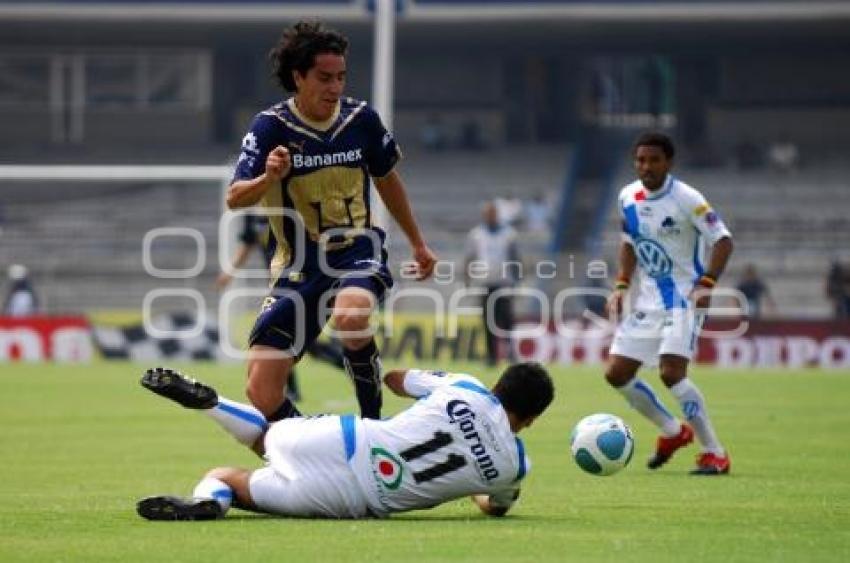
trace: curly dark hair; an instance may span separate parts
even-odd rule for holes
[[[670,137],[660,132],[646,132],[641,134],[634,143],[632,153],[635,154],[639,146],[654,146],[660,148],[664,153],[667,159],[670,160],[675,156],[675,149],[672,141]]]
[[[493,389],[493,394],[498,397],[505,409],[524,419],[540,415],[547,408],[554,398],[554,385],[545,368],[539,363],[530,362],[515,364],[507,368],[503,373]]]
[[[349,43],[347,38],[337,31],[325,27],[322,23],[301,21],[291,27],[284,30],[278,43],[269,53],[268,57],[273,67],[273,75],[284,89],[289,92],[296,92],[296,87],[292,72],[297,70],[303,77],[315,64],[315,58],[317,54],[331,53],[346,57]]]

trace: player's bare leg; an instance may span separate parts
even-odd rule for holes
[[[649,385],[636,375],[642,363],[635,359],[614,354],[611,358],[606,374],[606,380],[626,398],[630,405],[656,425],[666,437],[678,434],[680,427],[679,422],[665,407]]]
[[[685,418],[692,427],[695,434],[702,447],[702,451],[697,458],[697,468],[691,473],[703,475],[712,475],[728,473],[731,466],[729,458],[719,441],[707,413],[704,397],[699,389],[687,376],[689,360],[684,357],[671,354],[665,354],[660,357],[661,378],[679,402]]]
[[[221,467],[210,470],[205,477],[205,479],[217,479],[227,485],[233,491],[233,506],[240,508],[251,510],[257,509],[250,494],[250,478],[253,470],[229,467]]]
[[[238,402],[219,396],[215,389],[208,385],[190,378],[173,369],[162,367],[145,370],[140,382],[143,387],[159,395],[167,398],[186,408],[199,411],[211,418],[238,441],[262,456],[263,450],[262,438],[268,426],[268,422],[260,411],[250,405]]]
[[[620,388],[630,382],[636,375],[642,363],[638,360],[618,355],[612,355],[607,369],[605,375],[607,382],[616,388]]]
[[[641,362],[635,359],[614,354],[611,357],[606,374],[607,381],[624,396],[631,406],[656,425],[662,433],[657,442],[656,451],[648,462],[648,468],[655,469],[666,463],[677,449],[686,445],[693,439],[693,432],[687,424],[682,424],[662,403],[649,384],[636,375],[641,366]]]
[[[246,395],[254,406],[258,409],[269,422],[301,415],[285,392],[289,376],[296,359],[275,348],[262,345],[253,345],[249,351],[246,388]]]
[[[369,323],[371,314],[376,304],[374,295],[367,290],[357,287],[346,287],[339,292],[335,298],[332,316],[334,328],[338,331],[344,350],[344,359],[346,371],[353,381],[362,418],[379,418],[382,404],[380,356]]]

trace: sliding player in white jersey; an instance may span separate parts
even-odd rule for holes
[[[149,497],[138,502],[137,512],[149,520],[193,520],[221,518],[231,506],[285,516],[342,518],[383,517],[395,512],[426,508],[469,495],[486,515],[503,516],[519,496],[520,483],[530,466],[517,432],[532,424],[554,399],[554,386],[543,366],[527,362],[507,368],[491,391],[470,375],[418,370],[394,370],[385,375],[385,384],[396,394],[420,399],[415,404],[388,420],[363,419],[352,415],[291,418],[268,425],[254,406],[223,400],[227,410],[234,412],[230,432],[241,441],[262,443],[258,450],[268,462],[262,469],[215,468],[206,474],[188,499],[170,496]],[[214,389],[159,367],[159,373],[169,379],[168,393],[160,393],[190,408],[210,409],[219,401]]]
[[[630,312],[619,324],[611,348],[606,378],[636,409],[659,427],[662,433],[648,465],[652,470],[660,467],[680,448],[692,442],[695,433],[702,447],[693,474],[712,475],[729,473],[730,459],[717,437],[707,414],[703,395],[687,375],[688,364],[693,357],[703,318],[699,311],[709,305],[711,290],[727,264],[733,246],[730,232],[699,192],[670,175],[675,147],[666,135],[648,132],[638,138],[633,148],[634,164],[639,180],[623,188],[619,198],[624,233],[619,255],[619,272],[614,292],[609,300],[609,313],[620,317],[625,296],[636,273],[637,295]],[[659,365],[661,379],[678,401],[687,421],[683,424],[667,410],[647,383],[635,375],[642,364]],[[707,268],[702,265],[703,238],[712,246]]]

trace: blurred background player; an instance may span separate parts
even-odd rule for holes
[[[3,304],[2,314],[6,316],[17,317],[25,317],[34,315],[39,312],[39,300],[34,288],[30,280],[28,270],[23,264],[11,264],[7,270],[9,284]]]
[[[776,311],[776,305],[770,293],[768,286],[761,278],[758,273],[756,266],[751,263],[746,265],[742,274],[741,278],[735,288],[745,296],[748,309],[747,314],[749,318],[754,319],[761,318],[763,311],[762,304],[766,304],[766,310],[772,313]]]
[[[826,279],[825,288],[825,293],[829,300],[831,301],[835,320],[845,320],[850,318],[850,270],[836,259],[831,265]]]
[[[381,410],[380,357],[369,327],[370,314],[394,282],[386,265],[385,232],[371,223],[369,178],[372,177],[379,195],[409,240],[419,279],[429,277],[437,260],[424,241],[412,213],[401,177],[393,170],[401,155],[391,134],[384,128],[378,115],[364,102],[342,96],[346,81],[347,38],[319,23],[299,23],[285,31],[270,56],[280,86],[295,95],[257,114],[242,143],[242,150],[226,200],[231,210],[260,204],[267,209],[289,211],[283,215],[270,215],[271,231],[277,243],[271,266],[273,289],[256,321],[249,340],[247,396],[269,422],[299,414],[283,394],[293,365],[318,335],[330,316],[343,344],[346,368],[353,380],[363,417],[378,418]]]
[[[416,370],[393,370],[386,375],[385,382],[396,395],[420,399],[404,411],[386,420],[360,419],[351,415],[298,418],[253,427],[258,454],[265,455],[269,464],[255,471],[222,466],[212,470],[196,485],[191,499],[159,495],[141,500],[136,507],[140,516],[152,520],[195,520],[221,518],[231,506],[273,514],[291,516],[341,518],[384,517],[392,513],[432,507],[470,494],[484,514],[503,516],[519,496],[520,483],[530,467],[522,441],[515,434],[532,424],[554,399],[554,386],[546,370],[537,363],[515,364],[506,369],[491,391],[472,375]],[[177,398],[185,405],[196,395],[215,397],[215,390],[199,383]],[[262,414],[247,404],[239,407],[262,422]],[[235,435],[244,439],[244,428],[234,428]]]
[[[242,217],[242,227],[239,232],[239,243],[231,267],[231,271],[236,271],[244,266],[255,248],[261,251],[265,268],[269,268],[275,253],[276,245],[274,238],[270,231],[268,217],[259,214],[247,213]],[[306,353],[319,360],[330,364],[344,371],[344,359],[339,346],[335,341],[327,343],[317,339],[307,348]],[[286,394],[292,401],[299,401],[303,396],[301,392],[295,370],[291,369]],[[216,281],[217,288],[222,291],[231,283],[233,276],[230,272],[225,271],[220,273]]]
[[[500,344],[503,340],[496,331],[509,332],[513,327],[513,312],[511,295],[502,293],[500,295],[495,292],[513,287],[517,282],[522,267],[517,245],[515,229],[500,221],[498,209],[494,202],[488,201],[482,205],[482,223],[473,228],[467,236],[464,273],[467,285],[471,282],[482,286],[486,292],[482,298],[483,325],[486,343],[487,365],[495,365],[500,356]],[[510,358],[510,346],[508,342],[506,355]],[[491,324],[489,311],[493,310]],[[481,276],[473,275],[479,271]]]
[[[640,412],[660,428],[662,433],[648,467],[655,469],[666,463],[675,451],[691,442],[695,433],[702,447],[693,474],[711,475],[729,473],[730,458],[718,439],[708,416],[703,395],[688,376],[688,365],[694,354],[703,316],[697,309],[708,308],[711,291],[725,267],[732,252],[731,235],[720,218],[699,192],[670,174],[675,150],[672,142],[665,134],[647,133],[639,137],[633,147],[634,164],[639,180],[624,187],[619,197],[624,233],[619,254],[619,271],[614,292],[609,300],[609,313],[618,318],[623,310],[624,299],[636,272],[637,296],[631,311],[619,324],[611,347],[606,379]],[[659,363],[661,379],[678,401],[687,421],[683,424],[667,410],[647,383],[635,375],[643,364],[653,365]],[[701,263],[702,236],[712,245],[708,266],[704,269]]]

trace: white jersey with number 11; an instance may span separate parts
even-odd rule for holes
[[[408,409],[387,420],[358,420],[352,466],[367,497],[372,511],[377,515],[430,507],[455,498],[477,494],[491,494],[497,504],[510,505],[529,466],[522,443],[511,430],[506,412],[496,397],[473,376],[416,370],[409,370],[404,379],[405,392],[419,400]]]

